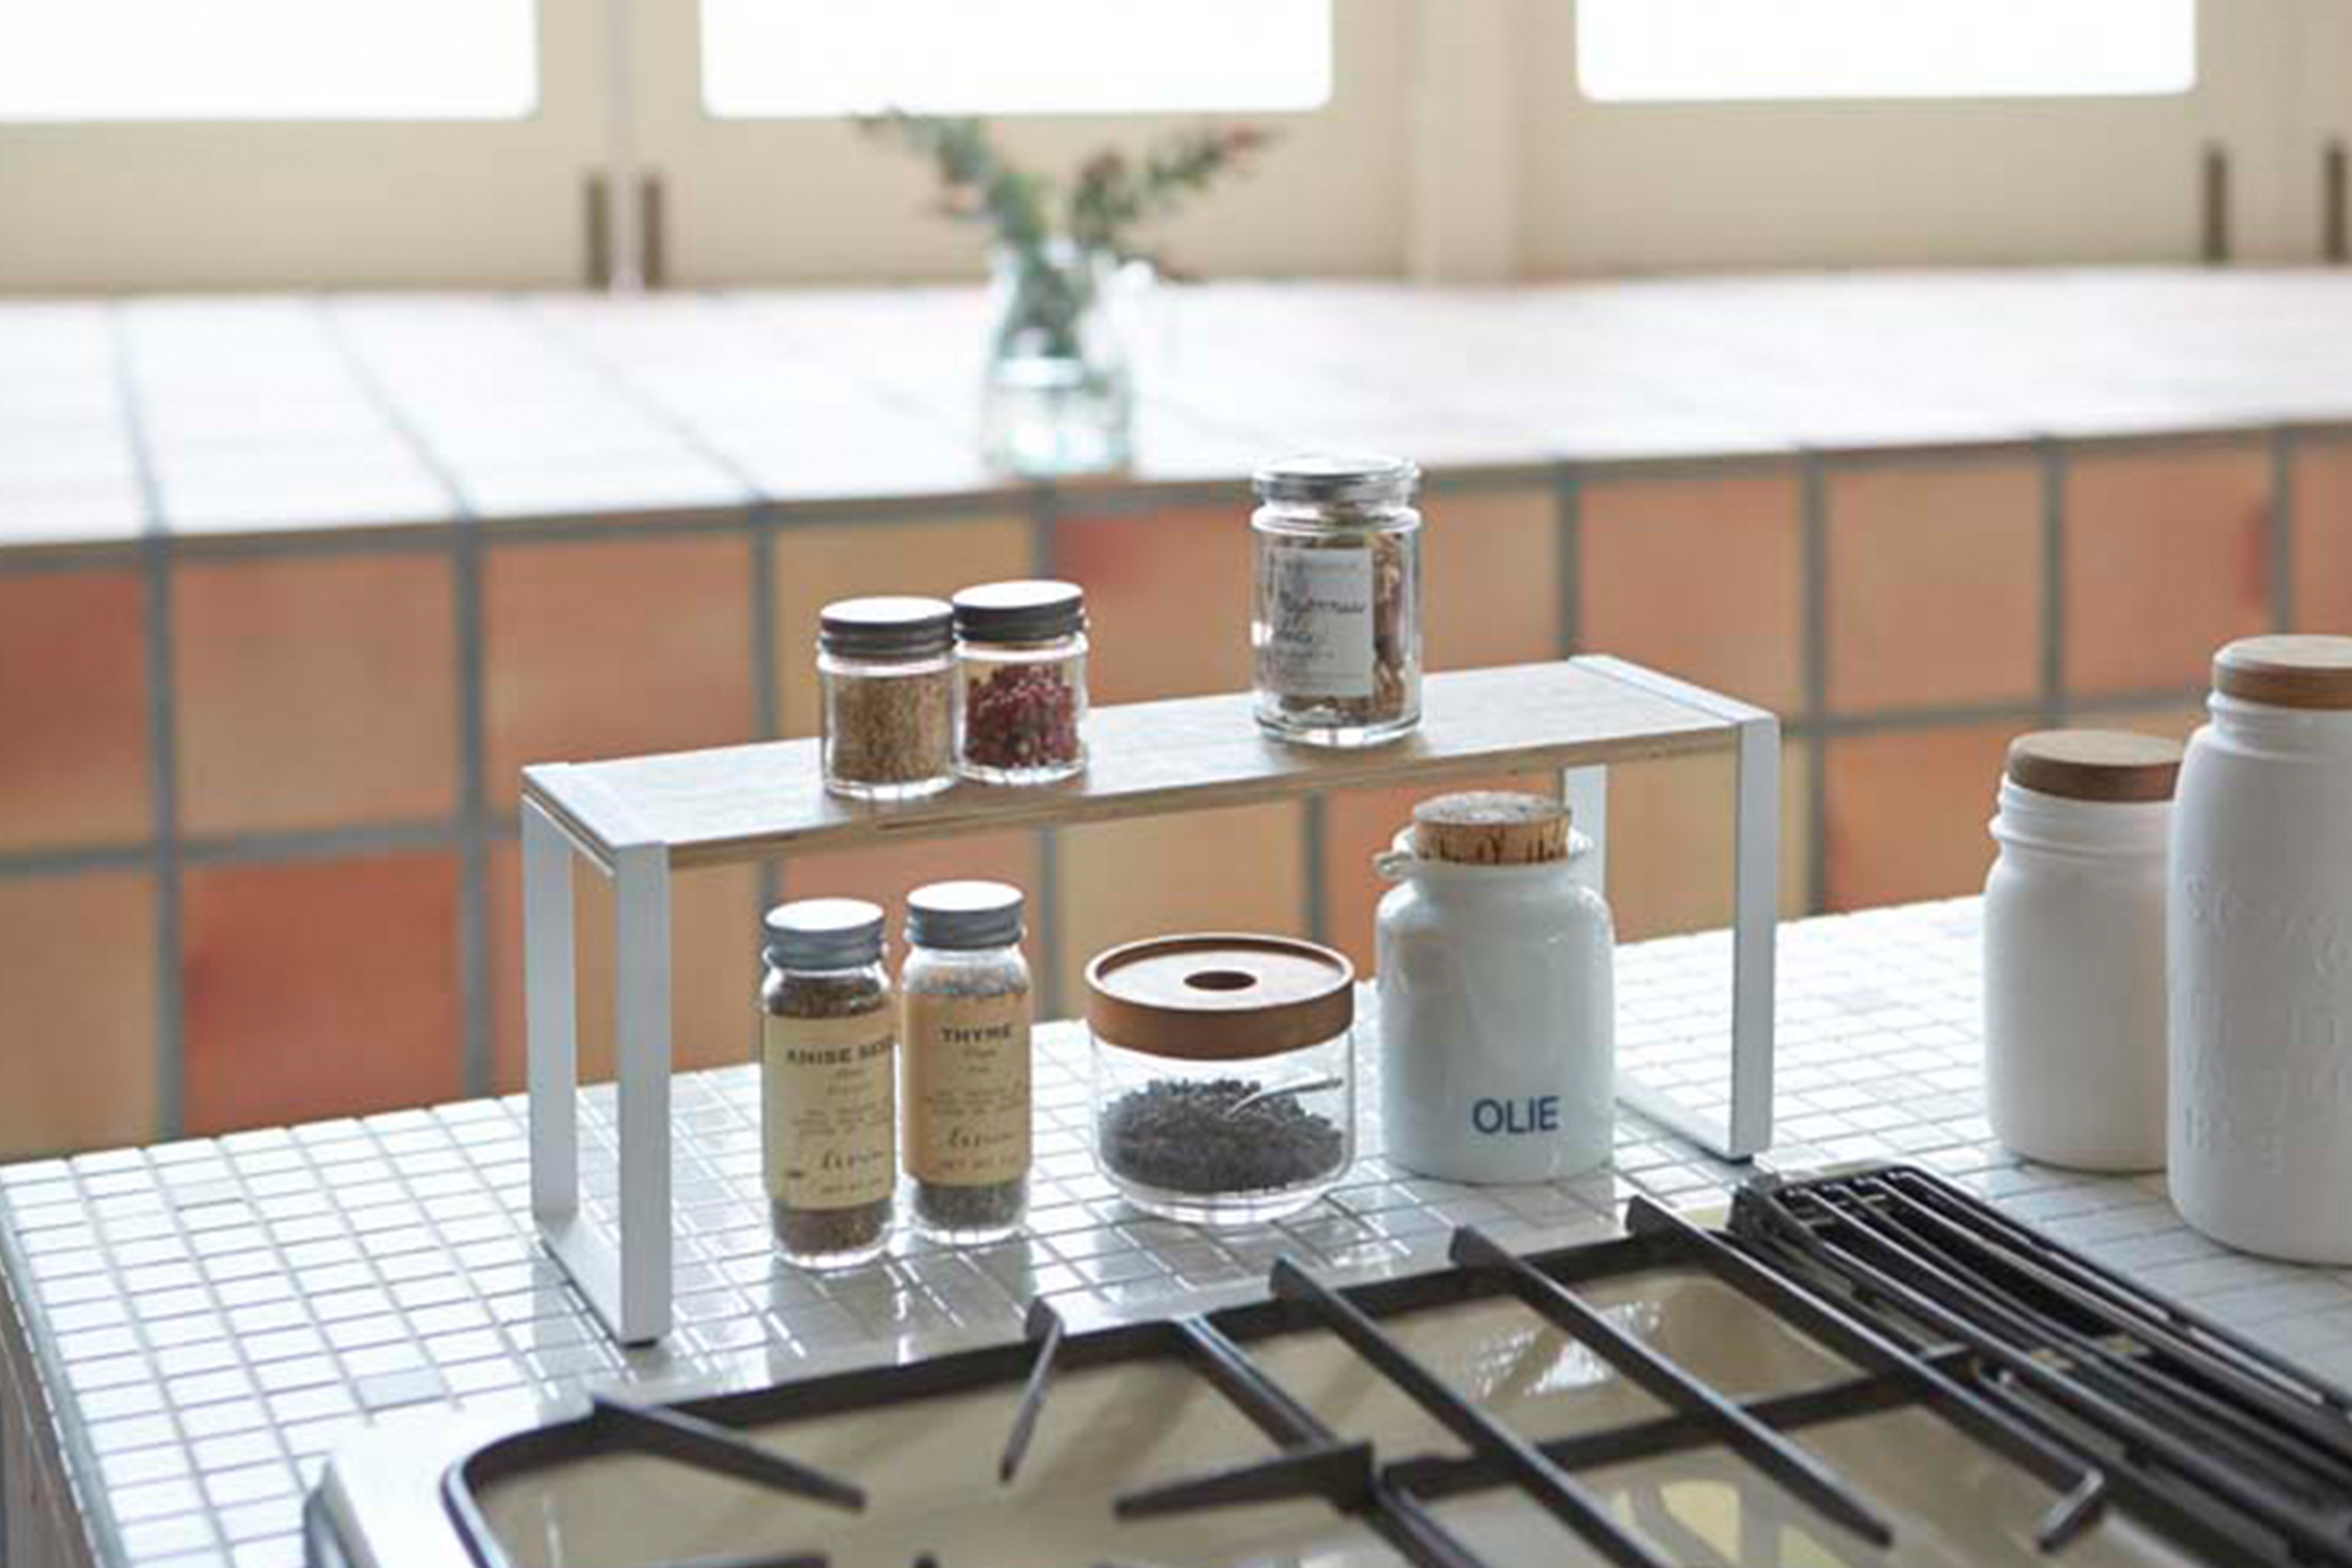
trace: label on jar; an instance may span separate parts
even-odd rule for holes
[[[958,996],[909,991],[904,994],[907,1168],[919,1182],[952,1186],[994,1186],[1025,1175],[1031,1163],[1031,1102],[1030,995],[1026,992],[988,996]]]
[[[1259,653],[1260,683],[1283,696],[1366,699],[1376,695],[1374,619],[1375,572],[1372,551],[1355,548],[1290,548],[1271,551],[1266,562],[1265,637]]]
[[[772,1201],[791,1208],[848,1208],[888,1200],[894,1191],[896,1171],[893,1008],[847,1017],[815,1019],[769,1015],[764,1018],[762,1064],[763,1158],[767,1191]]]

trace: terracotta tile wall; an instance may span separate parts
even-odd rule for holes
[[[1050,569],[1087,584],[1098,625],[1095,694],[1106,703],[1231,688],[1246,681],[1247,506],[1207,488],[1121,491],[1087,488],[827,515],[757,505],[605,521],[474,522],[408,535],[302,530],[235,546],[178,534],[26,565],[0,557],[0,1157],[514,1089],[522,1073],[513,774],[525,760],[810,731],[809,622],[829,597]],[[2352,627],[2352,435],[2300,431],[2223,438],[1824,455],[1437,478],[1428,495],[1428,658],[1436,669],[1604,650],[1767,704],[1785,715],[1782,906],[1789,913],[1972,891],[1989,855],[1983,831],[2007,736],[2063,718],[2183,732],[2214,642],[2264,626]],[[1414,792],[1384,791],[1200,816],[817,857],[777,867],[688,874],[676,884],[676,1039],[682,1063],[739,1060],[750,1049],[759,908],[777,896],[845,891],[884,900],[944,874],[997,875],[1032,893],[1032,953],[1049,1004],[1071,1011],[1086,957],[1115,939],[1209,921],[1318,933],[1366,961],[1379,885],[1369,858],[1408,814]],[[1611,895],[1627,938],[1720,923],[1729,908],[1728,764],[1694,760],[1621,769],[1611,781]],[[610,1062],[608,895],[581,883],[583,1064]]]

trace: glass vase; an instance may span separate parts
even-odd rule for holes
[[[1123,468],[1132,457],[1133,387],[1119,299],[1121,264],[1115,255],[1054,239],[1035,248],[1001,247],[992,254],[993,333],[987,362],[982,416],[983,452],[992,466],[1023,476],[1050,476]]]

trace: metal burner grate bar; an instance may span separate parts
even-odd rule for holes
[[[1908,1350],[1856,1318],[1724,1241],[1644,1199],[1634,1199],[1626,1222],[1635,1234],[1670,1243],[1680,1255],[1862,1366],[1907,1383],[1932,1408],[2062,1493],[2061,1500],[2037,1527],[2036,1538],[2044,1550],[2056,1550],[2096,1523],[2106,1507],[2106,1479],[2101,1469],[1997,1406],[1917,1352]]]
[[[1827,1199],[1836,1209],[1859,1200],[1877,1199],[1898,1217],[1900,1228],[1924,1246],[1949,1249],[1981,1277],[1997,1278],[2005,1271],[2100,1326],[2096,1336],[2034,1306],[2032,1293],[2005,1292],[2009,1313],[2075,1358],[2109,1396],[2161,1422],[2175,1413],[2164,1401],[2174,1399],[2216,1428],[2246,1464],[2296,1472],[2323,1497],[2352,1496],[2352,1429],[2311,1402],[2285,1400],[2265,1384],[2211,1359],[2157,1328],[2108,1323],[2094,1304],[2032,1261],[1979,1238],[1933,1207],[1882,1180],[1856,1181],[1855,1200]],[[2114,1348],[2119,1337],[2135,1347],[2130,1352]]]
[[[1190,1363],[1265,1433],[1288,1448],[1329,1449],[1341,1446],[1338,1436],[1252,1362],[1242,1348],[1205,1318],[1189,1317],[1174,1324]],[[1421,1503],[1375,1475],[1360,1515],[1420,1568],[1489,1568],[1480,1557],[1444,1528]]]
[[[999,1463],[999,1485],[1008,1485],[1014,1480],[1033,1437],[1047,1395],[1064,1334],[1064,1321],[1046,1299],[1039,1298],[1032,1301],[1025,1318],[1026,1337],[1039,1346]]]
[[[2003,1402],[2022,1415],[2048,1423],[2043,1406],[2118,1450],[2106,1470],[2112,1487],[2137,1509],[2171,1521],[2228,1561],[2256,1563],[2316,1562],[2352,1564],[2352,1548],[2331,1517],[2304,1507],[2261,1474],[2241,1473],[2215,1459],[2211,1444],[2187,1435],[2195,1425],[2182,1411],[2159,1423],[2110,1396],[2115,1382],[2095,1366],[2062,1370],[2031,1319],[1957,1276],[1914,1243],[1879,1209],[1858,1200],[1841,1177],[1774,1191],[1747,1190],[1737,1200],[1736,1223],[1794,1257],[1825,1268],[1936,1332],[1966,1345],[1999,1371]],[[1821,1217],[1810,1224],[1802,1214],[1808,1207]]]
[[[1882,1547],[1893,1543],[1892,1528],[1829,1466],[1784,1438],[1669,1358],[1616,1327],[1565,1286],[1545,1276],[1476,1230],[1465,1227],[1454,1232],[1448,1254],[1455,1263],[1500,1276],[1516,1298],[1655,1397],[1709,1428],[1723,1442],[1831,1520]]]
[[[1621,1568],[1668,1568],[1668,1564],[1611,1519],[1603,1505],[1535,1446],[1460,1396],[1413,1358],[1361,1310],[1287,1259],[1276,1260],[1269,1279],[1277,1298],[1301,1306],[1454,1435],[1499,1466],[1550,1513]]]

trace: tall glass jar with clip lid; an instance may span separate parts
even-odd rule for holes
[[[1255,589],[1252,621],[1255,713],[1260,726],[1283,740],[1333,747],[1375,746],[1415,728],[1421,711],[1420,514],[1411,504],[1420,470],[1406,460],[1379,456],[1301,455],[1267,464],[1253,477],[1259,505],[1252,516]]]

